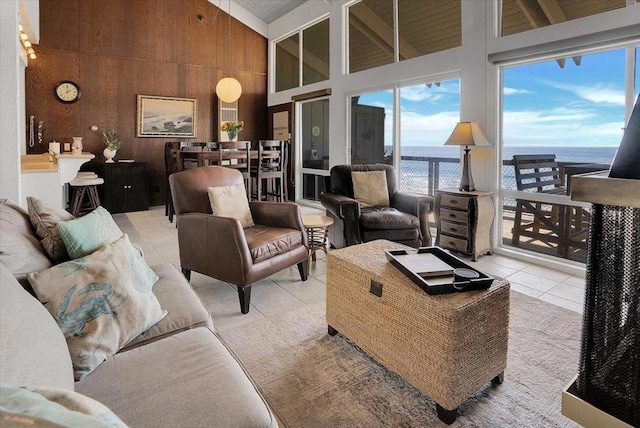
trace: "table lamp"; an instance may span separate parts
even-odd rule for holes
[[[462,177],[460,183],[459,190],[464,191],[474,191],[475,188],[471,172],[470,157],[470,150],[469,146],[489,146],[490,144],[483,134],[479,126],[476,122],[459,122],[454,129],[451,135],[444,145],[452,145],[465,146],[465,150],[462,169]]]

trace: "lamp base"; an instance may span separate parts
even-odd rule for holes
[[[465,145],[465,152],[463,158],[462,175],[459,187],[459,191],[467,191],[465,192],[475,191],[475,188],[471,172],[470,163],[470,149]]]

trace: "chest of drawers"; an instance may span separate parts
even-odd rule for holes
[[[436,245],[453,251],[470,255],[475,262],[480,254],[491,253],[490,233],[495,211],[491,193],[482,191],[463,192],[456,189],[438,189],[435,195],[435,213],[437,228]]]

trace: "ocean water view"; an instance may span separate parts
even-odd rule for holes
[[[513,154],[555,154],[557,162],[568,162],[611,163],[618,147],[553,147],[531,146],[505,146],[502,159],[512,159]],[[460,151],[458,147],[452,146],[408,146],[402,148],[402,156],[448,157],[458,158]],[[391,153],[391,147],[385,145],[385,153]],[[473,148],[471,152],[473,156]]]
[[[459,182],[459,167],[460,151],[458,147],[441,146],[409,146],[402,148],[402,157],[422,157],[426,159],[414,160],[403,159],[401,163],[400,180],[400,185],[403,190],[431,194],[434,189],[442,188],[457,187]],[[514,154],[554,154],[557,162],[566,163],[590,163],[611,164],[618,147],[541,147],[537,146],[527,147],[504,147],[503,160],[511,160]],[[503,188],[516,189],[514,168],[506,164],[503,169]],[[391,154],[391,148],[386,146],[386,154]],[[433,177],[433,183],[429,183],[429,176]],[[440,158],[437,162],[432,158]]]

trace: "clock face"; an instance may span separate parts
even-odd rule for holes
[[[58,99],[62,102],[68,103],[72,103],[78,101],[81,94],[79,86],[75,83],[71,81],[63,81],[58,84],[55,89],[55,93]]]

